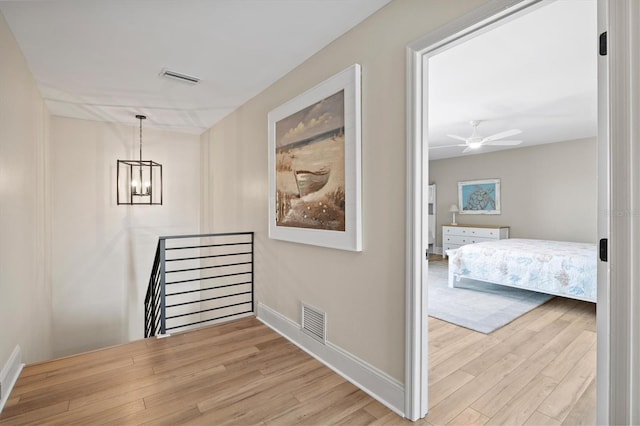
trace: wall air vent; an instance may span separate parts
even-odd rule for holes
[[[198,84],[200,81],[200,79],[196,77],[173,71],[163,68],[159,75],[163,77],[172,79],[183,82],[189,84]]]
[[[302,303],[302,330],[306,333],[324,344],[326,343],[326,313],[317,309],[311,307]]]

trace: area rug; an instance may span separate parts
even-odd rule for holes
[[[483,333],[488,334],[500,328],[549,300],[555,296],[525,290],[465,279],[459,281],[454,288],[448,288],[448,264],[444,261],[430,261],[428,279],[428,315],[457,325]]]

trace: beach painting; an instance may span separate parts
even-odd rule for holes
[[[276,226],[307,228],[340,231],[345,231],[345,205],[344,106],[344,89],[277,122],[276,128]]]
[[[359,250],[360,244],[360,107],[359,66],[355,65],[269,113],[270,173],[270,237],[351,250]]]

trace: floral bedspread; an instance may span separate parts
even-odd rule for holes
[[[450,273],[463,277],[573,298],[595,302],[597,289],[597,258],[596,245],[591,244],[555,241],[520,239],[506,239],[466,245],[454,250],[448,250]]]

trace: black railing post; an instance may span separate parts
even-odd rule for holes
[[[251,303],[252,311],[255,312],[254,299],[254,233],[252,232],[250,233],[251,239]]]
[[[153,276],[155,271],[152,271],[151,279],[149,284],[151,292],[150,307],[151,313],[150,324],[148,334],[149,332],[149,337],[155,335],[156,313],[155,305],[156,295],[156,288],[154,276]]]
[[[160,238],[159,242],[160,268],[160,334],[166,334],[166,303],[165,299],[166,293],[166,254],[165,249],[166,241],[164,238]]]

